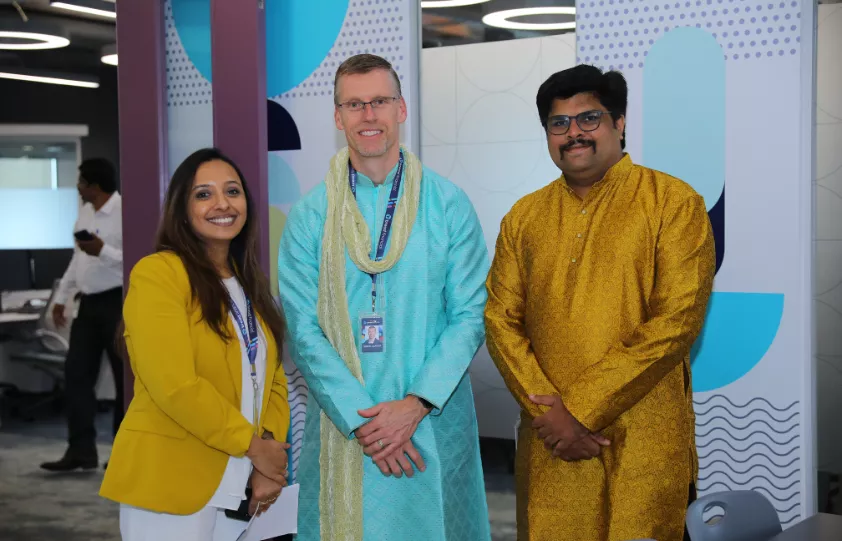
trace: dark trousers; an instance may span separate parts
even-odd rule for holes
[[[100,293],[82,296],[77,317],[73,320],[65,369],[66,385],[66,404],[69,438],[69,453],[85,457],[96,456],[95,442],[96,438],[95,419],[97,409],[96,386],[100,370],[103,350],[107,353],[114,377],[116,396],[113,425],[115,436],[123,417],[123,364],[115,349],[115,334],[121,318],[123,296],[121,287]]]

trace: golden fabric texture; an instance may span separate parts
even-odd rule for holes
[[[490,354],[522,410],[516,464],[518,539],[522,541],[619,541],[642,538],[681,541],[689,487],[697,475],[689,352],[701,329],[714,276],[715,254],[712,232],[704,201],[689,185],[665,174],[636,165],[626,154],[582,200],[568,186],[563,177],[520,200],[503,220],[489,279],[486,313],[487,341]],[[612,442],[597,459],[569,463],[552,456],[531,426],[532,419],[548,409],[529,402],[528,395],[560,395],[571,413],[590,430],[602,432]]]

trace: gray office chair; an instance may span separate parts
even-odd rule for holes
[[[686,521],[688,532],[692,541],[766,541],[783,531],[777,512],[772,505],[761,493],[749,490],[714,493],[700,498],[689,506]],[[707,522],[702,517],[707,511],[719,507],[725,512],[718,520]]]
[[[10,355],[10,360],[23,364],[30,368],[44,373],[50,377],[53,382],[53,390],[41,399],[23,409],[19,409],[19,414],[25,418],[31,419],[30,413],[43,406],[50,405],[56,410],[60,409],[64,396],[65,368],[66,355],[69,348],[69,335],[73,310],[73,306],[67,306],[68,323],[62,329],[56,329],[52,322],[52,311],[55,304],[54,298],[60,281],[56,280],[48,301],[43,309],[35,331],[25,339],[27,347]]]

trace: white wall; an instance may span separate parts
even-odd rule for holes
[[[421,83],[421,153],[425,165],[448,178],[465,190],[476,208],[491,257],[494,252],[500,221],[517,200],[555,180],[561,174],[550,159],[535,104],[536,93],[541,83],[551,74],[575,65],[575,34],[559,36],[427,49],[422,50]],[[470,369],[481,436],[513,439],[513,429],[519,410],[483,346]]]
[[[842,425],[839,420],[842,413],[842,65],[839,60],[842,49],[842,4],[818,5],[816,144],[817,159],[816,166],[816,256],[815,267],[816,275],[815,288],[817,339],[816,349],[817,359],[818,469],[842,474]]]

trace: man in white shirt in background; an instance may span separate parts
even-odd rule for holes
[[[114,377],[116,396],[113,427],[115,435],[123,416],[123,370],[122,361],[115,349],[115,334],[122,315],[123,288],[123,266],[121,195],[117,191],[117,180],[114,166],[106,159],[88,159],[79,166],[78,191],[84,203],[73,231],[77,247],[56,294],[52,316],[57,328],[67,325],[65,306],[75,290],[80,294],[78,314],[72,323],[68,352],[65,365],[66,397],[65,405],[68,422],[68,448],[61,460],[41,464],[42,469],[60,472],[96,468],[98,464],[95,423],[97,408],[96,388],[103,351],[107,352]]]

